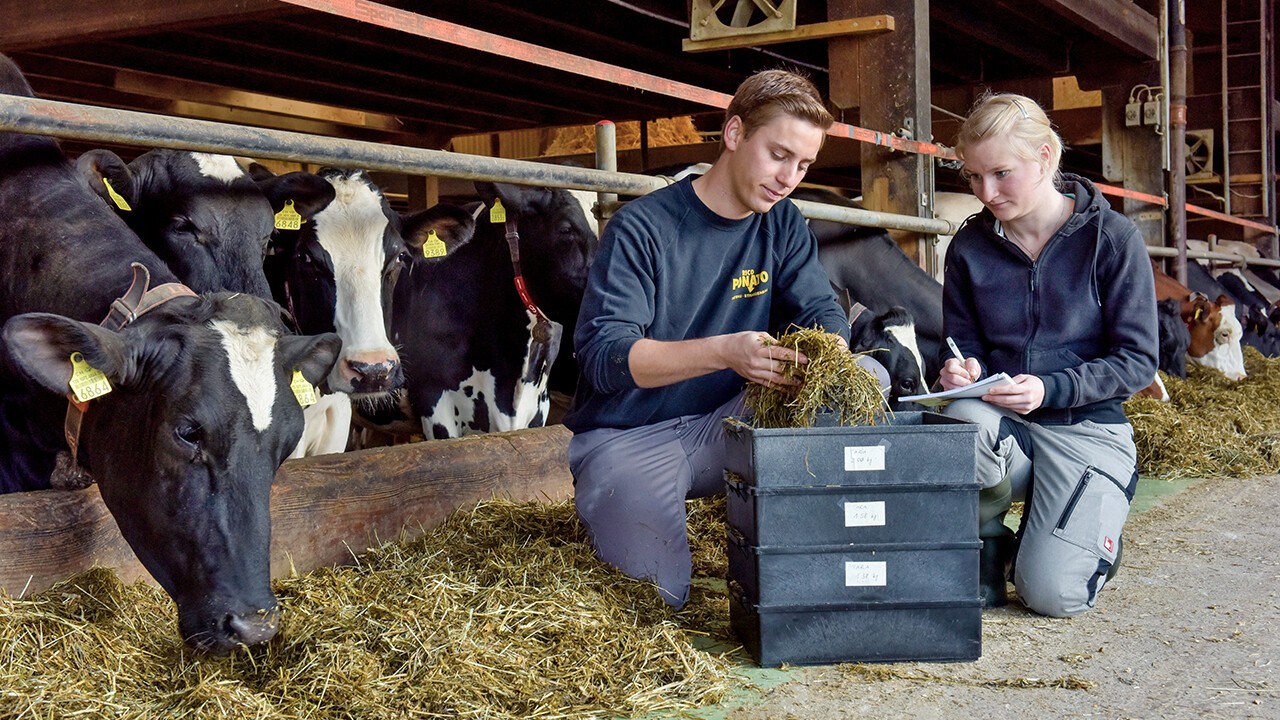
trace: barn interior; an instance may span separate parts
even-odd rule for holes
[[[817,81],[843,123],[902,138],[950,145],[962,114],[986,90],[1023,92],[1043,103],[1066,141],[1065,169],[1117,187],[1162,197],[1172,186],[1161,163],[1165,138],[1184,133],[1179,190],[1190,204],[1255,222],[1257,228],[1194,212],[1186,215],[1186,237],[1252,240],[1274,255],[1276,94],[1274,80],[1273,5],[1265,0],[1221,0],[1187,3],[1152,0],[991,0],[851,0],[713,3],[708,0],[603,0],[592,3],[554,3],[270,0],[107,0],[95,3],[4,0],[5,17],[23,19],[0,26],[0,49],[18,61],[40,98],[413,147],[592,165],[590,125],[602,119],[619,123],[618,169],[632,172],[714,159],[722,110],[705,97],[728,93],[751,71],[778,66],[800,69]],[[964,191],[952,161],[832,136],[808,181],[864,196],[870,208],[930,218],[930,206],[915,199],[934,190]],[[750,33],[773,21],[761,7],[793,10],[795,29],[762,45],[752,33],[728,39],[727,50],[690,42],[693,13],[709,11],[717,22]],[[1115,198],[1155,245],[1170,245],[1167,214],[1144,198]],[[450,182],[425,188],[423,179],[389,175],[379,179],[410,207],[450,191]],[[890,30],[867,23],[856,33],[824,37],[819,28],[848,18],[888,18]],[[636,78],[676,83],[693,91],[655,92]],[[123,143],[113,148],[127,158],[147,148]],[[674,134],[651,121],[682,118]],[[69,141],[71,152],[88,148]]]

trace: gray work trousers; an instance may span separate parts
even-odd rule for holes
[[[709,413],[681,417],[649,425],[626,429],[602,428],[573,435],[569,445],[569,465],[575,480],[575,506],[598,556],[630,577],[654,581],[665,603],[678,608],[688,601],[692,568],[691,553],[688,542],[685,500],[724,492],[724,417],[744,414],[744,391]]]
[[[976,477],[982,486],[979,497],[980,535],[987,538],[1001,534],[1006,513],[1014,500],[1025,501],[1013,578],[1020,600],[1031,610],[1048,616],[1067,617],[1092,609],[1119,548],[1120,536],[1137,483],[1136,452],[1131,424],[1099,424],[1087,420],[1073,425],[1039,425],[1017,414],[974,398],[951,402],[944,414],[979,424]]]

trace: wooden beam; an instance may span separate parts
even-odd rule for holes
[[[298,10],[276,0],[96,0],[92,3],[67,0],[0,0],[0,15],[12,21],[0,24],[0,50],[5,52],[79,42],[96,41],[111,37],[138,35],[176,28],[189,28],[196,25],[231,23],[296,12]]]
[[[684,52],[698,52],[759,46],[806,40],[822,39],[841,36],[875,34],[892,31],[894,27],[894,17],[886,15],[876,15],[867,17],[849,18],[798,26],[792,30],[761,33],[754,33],[704,40],[685,39],[682,44]]]
[[[1145,11],[1135,3],[1123,0],[1033,0],[1048,10],[1082,28],[1099,39],[1135,58],[1142,60],[1158,60],[1158,22],[1156,16]],[[1025,10],[1022,0],[1014,0]],[[1027,42],[1034,42],[1034,38],[1028,38]]]
[[[450,513],[496,495],[520,501],[568,499],[572,494],[572,480],[567,467],[568,430],[563,425],[453,440],[427,442],[288,461],[278,471],[271,495],[272,539],[270,555],[272,577],[353,561],[353,555],[386,542],[416,537],[441,523]],[[79,491],[46,491],[0,495],[0,591],[16,597],[36,592],[97,566],[113,569],[122,580],[154,582],[132,553],[102,502],[96,485]]]
[[[353,126],[398,133],[405,132],[404,123],[394,116],[234,89],[217,85],[131,70],[118,70],[113,84],[115,89],[131,93],[180,101],[223,106],[309,120],[329,124]]]

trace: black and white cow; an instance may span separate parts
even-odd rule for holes
[[[913,317],[903,307],[894,307],[880,314],[869,310],[850,313],[851,335],[850,349],[855,352],[865,353],[885,367],[890,379],[889,398],[894,410],[920,409],[913,404],[898,402],[900,397],[929,392],[921,368],[926,365],[917,346]]]
[[[311,173],[295,172],[257,182],[230,156],[156,148],[139,156],[122,169],[110,160],[115,155],[97,150],[84,153],[76,162],[100,195],[187,286],[198,292],[234,291],[251,293],[267,299],[272,297],[263,268],[263,259],[273,232],[275,215],[293,200],[294,210],[304,222],[333,196],[329,184]],[[105,175],[112,181],[109,187],[96,179]]]
[[[177,603],[180,633],[190,645],[219,652],[269,639],[278,628],[278,607],[269,585],[269,491],[276,470],[302,432],[302,411],[288,384],[296,370],[314,382],[327,373],[338,353],[339,338],[286,336],[276,304],[247,294],[177,297],[115,332],[97,325],[132,282],[131,261],[145,266],[156,284],[177,281],[165,264],[108,208],[51,138],[0,132],[0,317],[3,321],[3,375],[0,384],[0,487],[9,491],[48,487],[57,454],[68,449],[62,429],[75,352],[110,381],[113,391],[90,401],[81,421],[78,462],[97,482],[103,499],[138,558]],[[31,89],[13,62],[0,54],[0,92],[31,97]]]
[[[410,241],[412,261],[397,283],[393,308],[393,335],[404,356],[409,404],[426,438],[446,438],[544,425],[549,413],[548,387],[557,387],[551,364],[563,369],[559,387],[571,393],[577,372],[571,353],[558,352],[574,325],[598,240],[583,210],[582,199],[567,191],[489,183],[476,183],[483,202],[468,213],[458,210],[435,226],[436,236],[448,248],[443,256],[424,248],[422,233]],[[491,212],[498,201],[519,233],[519,255],[523,279],[530,299],[550,320],[540,324],[519,296],[504,222],[493,222]]]

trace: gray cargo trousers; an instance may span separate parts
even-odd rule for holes
[[[1020,600],[1031,610],[1048,616],[1065,617],[1091,610],[1117,556],[1121,534],[1138,481],[1133,430],[1129,423],[1103,424],[1086,421],[1071,425],[1039,425],[1017,414],[975,399],[953,401],[945,410],[946,415],[979,424],[976,475],[983,488],[979,495],[979,535],[992,538],[1003,531],[1004,518],[1014,500],[1025,501],[1013,578]]]

